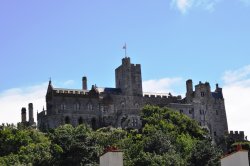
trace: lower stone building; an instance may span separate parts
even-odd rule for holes
[[[211,135],[214,140],[221,138],[228,130],[225,106],[222,90],[217,83],[216,90],[212,91],[209,83],[198,82],[200,83],[194,87],[191,79],[186,82],[187,93],[185,97],[159,94],[155,93],[143,93],[142,87],[141,66],[140,64],[132,64],[129,57],[122,58],[122,64],[115,70],[116,88],[101,88],[94,85],[89,89],[87,87],[87,77],[82,77],[82,89],[73,89],[57,88],[53,87],[52,82],[49,81],[46,97],[46,109],[39,113],[37,117],[38,127],[40,129],[45,129],[54,128],[64,124],[71,124],[74,126],[84,123],[88,124],[94,129],[107,126],[126,128],[140,128],[142,124],[140,120],[140,109],[147,104],[163,107],[170,107],[194,119],[202,126],[208,129]]]

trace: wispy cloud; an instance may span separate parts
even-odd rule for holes
[[[167,93],[172,92],[170,93],[176,94],[174,90],[175,89],[174,86],[179,85],[182,81],[183,79],[178,77],[176,78],[166,78],[151,80],[143,81],[143,91],[146,92],[150,92],[163,93]]]
[[[242,2],[247,6],[250,6],[250,0],[239,0]]]
[[[229,126],[230,131],[231,130],[241,130],[245,131],[248,136],[250,136],[250,127],[249,129],[250,124],[249,122],[250,112],[250,65],[249,65],[236,70],[232,70],[228,71],[225,72],[223,77],[224,83],[224,88],[223,86],[224,91],[225,101]]]
[[[36,113],[38,109],[39,113],[46,104],[45,101],[46,90],[47,91],[48,82],[47,82],[36,85],[30,86],[31,87],[15,88],[9,89],[4,91],[0,93],[0,124],[3,123],[12,123],[16,124],[16,123],[21,121],[21,108],[24,107],[28,108],[28,103],[33,103],[34,107],[34,117],[36,121]],[[55,82],[56,85],[52,84],[56,87],[58,87],[57,85],[69,86],[70,85],[74,84],[74,80],[67,80],[69,81],[61,82]]]
[[[0,123],[12,123],[16,124],[16,123],[21,121],[21,108],[24,107],[28,107],[28,103],[33,103],[34,105],[34,117],[36,120],[36,112],[39,108],[40,111],[45,104],[45,98],[47,86],[49,84],[45,83],[41,83],[41,84],[29,87],[21,88],[17,88],[9,89],[0,93]]]
[[[216,4],[220,1],[222,0],[172,0],[171,2],[171,6],[174,8],[178,9],[182,14],[184,14],[188,13],[188,11],[194,8],[198,8],[203,10],[210,11],[210,12],[214,10]]]

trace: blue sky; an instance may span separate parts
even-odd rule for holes
[[[132,0],[120,1],[114,0],[98,1],[76,0],[72,2],[59,0],[49,1],[13,0],[13,1],[0,1],[0,74],[1,78],[0,95],[0,104],[4,110],[9,110],[8,113],[20,112],[20,105],[26,106],[30,100],[35,102],[31,92],[39,93],[39,99],[44,97],[44,91],[34,91],[45,87],[50,77],[55,85],[70,88],[81,88],[81,76],[88,75],[89,85],[114,87],[114,69],[119,66],[124,55],[123,44],[127,43],[128,54],[134,63],[141,63],[145,91],[172,92],[178,94],[185,94],[185,79],[193,78],[194,83],[209,81],[213,87],[217,82],[225,89],[227,110],[229,110],[230,128],[234,130],[248,130],[243,127],[250,124],[246,122],[239,126],[238,121],[243,118],[238,114],[245,114],[250,108],[250,104],[242,108],[237,107],[237,103],[242,102],[246,104],[250,96],[244,96],[244,102],[235,96],[241,92],[250,92],[250,70],[248,66],[250,62],[250,0],[160,0],[156,1],[144,0]],[[0,116],[0,122],[4,121],[1,117],[7,116],[3,110]],[[35,108],[41,110],[42,105],[39,101]],[[17,106],[13,100],[13,94],[15,101],[20,100]],[[9,108],[9,105],[14,105],[17,107]],[[237,115],[239,119],[233,119]],[[18,114],[17,120],[21,119]],[[5,97],[12,95],[12,98]]]

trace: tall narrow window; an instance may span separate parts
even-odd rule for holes
[[[205,92],[201,92],[201,97],[204,97],[205,96]]]
[[[87,107],[89,111],[93,110],[93,107],[91,103],[88,103]]]
[[[80,110],[80,104],[79,103],[75,103],[74,106],[74,110]]]
[[[60,106],[61,111],[62,110],[66,110],[66,104],[64,103],[63,102]]]
[[[65,124],[70,124],[70,119],[67,115],[67,117],[65,117]]]
[[[132,127],[136,127],[138,122],[139,121],[135,118],[133,118],[132,121]]]
[[[83,124],[83,120],[81,116],[78,120],[78,124],[81,125],[79,124]]]
[[[219,111],[217,109],[216,111],[216,115],[219,115]]]

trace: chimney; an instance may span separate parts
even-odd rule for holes
[[[113,147],[108,147],[105,151],[105,152],[100,158],[100,166],[123,166],[123,152],[118,150],[117,148]]]
[[[32,125],[34,123],[33,110],[33,103],[29,103],[28,107],[29,111],[29,123]]]
[[[26,122],[26,108],[24,106],[21,110],[21,122],[24,123]]]
[[[83,90],[87,90],[87,77],[85,76],[83,77],[82,78],[82,88]]]

